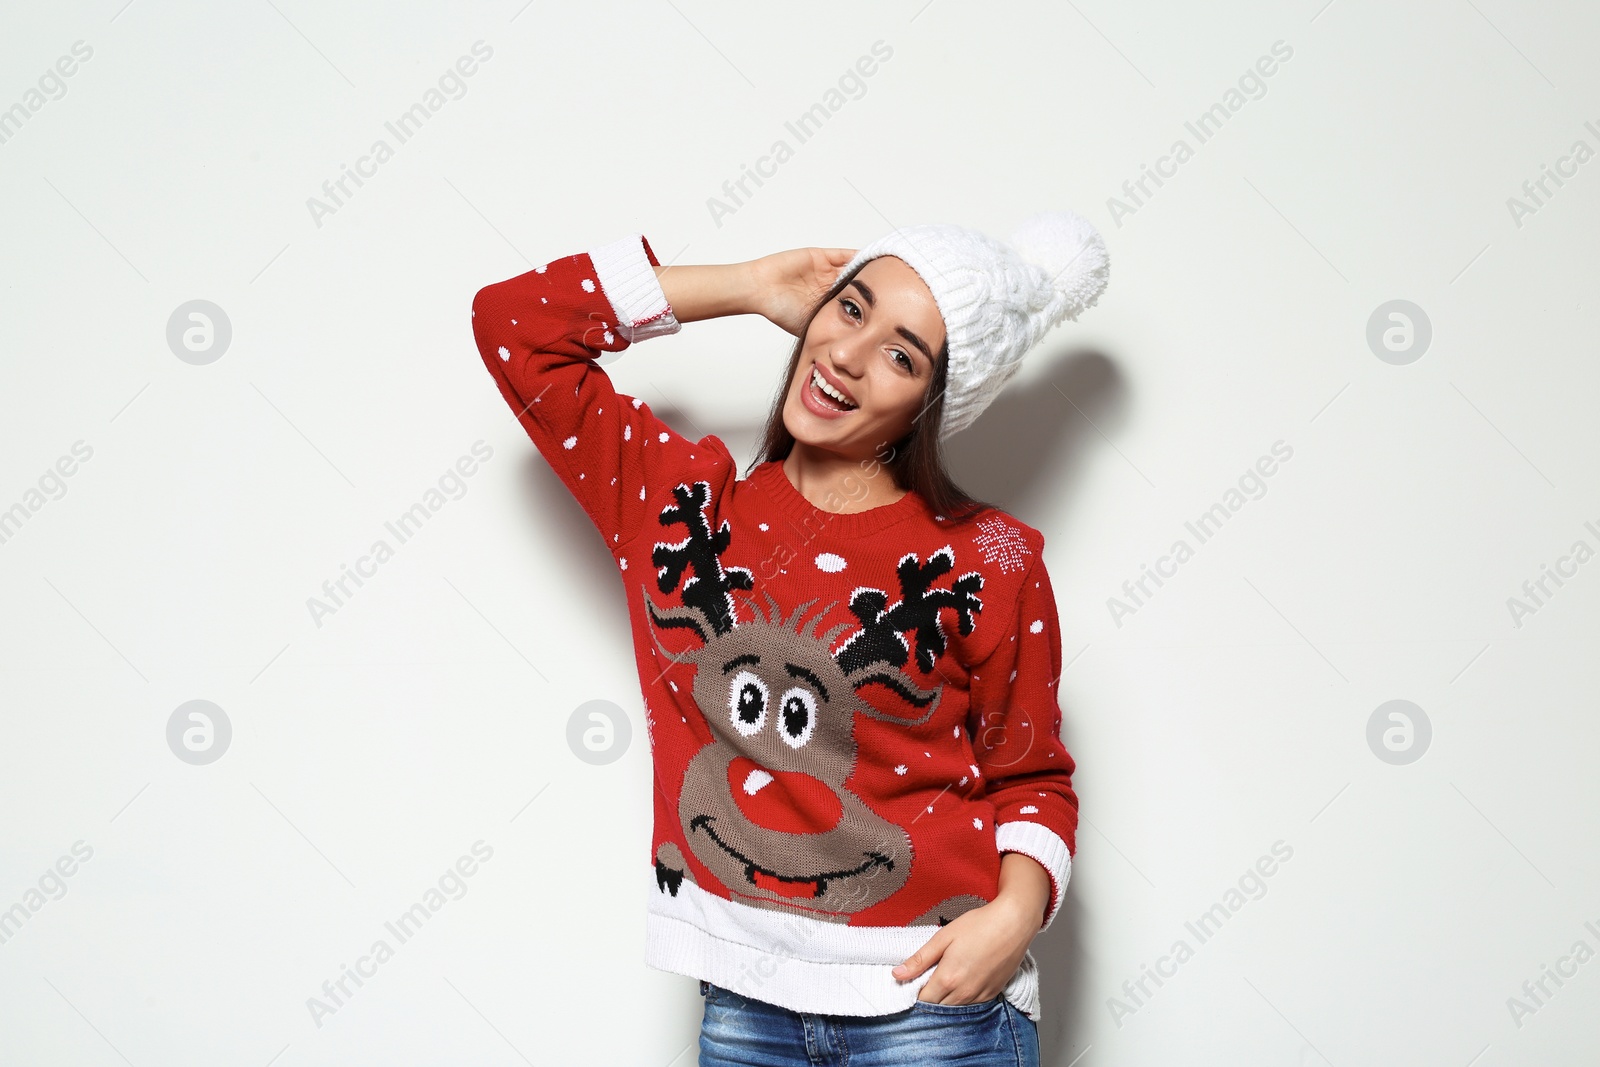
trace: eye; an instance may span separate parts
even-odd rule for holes
[[[809,689],[794,686],[782,694],[778,727],[784,741],[792,747],[797,748],[804,746],[809,740],[813,732],[817,718],[816,697]]]
[[[739,672],[731,681],[729,703],[732,723],[741,735],[748,737],[758,732],[765,722],[769,696],[767,686],[758,676],[747,670]]]
[[[892,349],[891,356],[909,372],[915,374],[916,368],[913,359],[904,351],[900,349]],[[839,297],[839,304],[846,309],[845,313],[854,321],[859,321],[860,315],[860,308],[853,300],[847,297]]]

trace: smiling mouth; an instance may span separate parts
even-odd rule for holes
[[[813,364],[808,384],[814,398],[827,407],[840,411],[855,410],[859,405],[843,397],[842,393],[829,384],[815,364]]]
[[[877,852],[866,852],[866,861],[852,869],[820,873],[804,877],[784,876],[760,865],[721,839],[712,827],[713,817],[706,815],[696,815],[688,825],[691,831],[701,830],[723,851],[744,865],[744,876],[751,885],[785,897],[820,900],[830,882],[860,874],[879,866],[892,871],[894,864],[891,859]]]

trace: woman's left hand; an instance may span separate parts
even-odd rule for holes
[[[800,336],[810,309],[831,287],[857,250],[848,248],[808,247],[769,254],[746,264],[754,289],[755,310],[791,335]]]
[[[976,1003],[996,998],[1013,977],[1041,923],[1042,911],[1036,892],[1003,892],[991,902],[964,913],[940,928],[926,944],[891,972],[899,981],[911,980],[937,964],[935,971],[919,991],[918,1000],[953,1005]],[[1048,876],[1044,876],[1048,894]]]

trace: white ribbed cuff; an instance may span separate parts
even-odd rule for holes
[[[601,287],[617,316],[618,333],[632,344],[655,336],[675,333],[682,328],[674,315],[644,250],[643,234],[634,233],[589,251]]]
[[[1017,821],[997,824],[995,834],[997,849],[1001,852],[1015,852],[1027,855],[1045,867],[1052,880],[1052,900],[1041,930],[1048,928],[1059,910],[1071,873],[1072,855],[1062,838],[1049,828],[1039,823],[1027,821]]]

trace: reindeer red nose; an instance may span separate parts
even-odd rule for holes
[[[736,757],[729,763],[728,776],[729,788],[742,813],[753,823],[770,830],[793,833],[818,833],[832,830],[842,819],[842,806],[836,792],[823,781],[809,774],[793,771],[771,771],[744,757]]]

